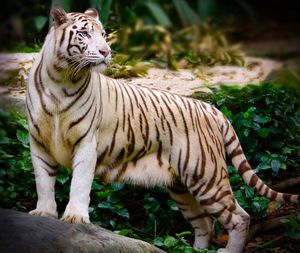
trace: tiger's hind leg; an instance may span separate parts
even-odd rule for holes
[[[199,199],[199,204],[204,207],[205,212],[215,219],[219,221],[228,232],[229,239],[225,248],[218,250],[218,253],[241,253],[243,249],[246,240],[250,219],[249,215],[241,208],[235,199],[231,191],[232,190],[216,190],[217,194],[206,199]]]
[[[215,216],[225,228],[228,231],[229,239],[227,243],[226,248],[218,250],[218,253],[242,253],[246,240],[248,232],[250,220],[250,216],[242,209],[235,200],[235,210],[225,209],[223,212],[222,208],[218,213],[214,213]]]
[[[177,183],[170,187],[168,189],[171,197],[177,204],[183,215],[191,224],[194,230],[194,234],[195,238],[194,243],[194,248],[200,249],[207,248],[213,235],[214,230],[214,226],[213,219],[207,214],[205,212],[201,207],[196,201],[195,199],[181,183]]]

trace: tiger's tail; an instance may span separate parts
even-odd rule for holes
[[[243,151],[239,140],[229,120],[224,117],[224,121],[221,125],[221,129],[224,141],[226,152],[230,159],[231,159],[232,163],[245,182],[251,187],[256,190],[259,194],[268,198],[271,200],[283,203],[286,202],[296,203],[300,203],[300,195],[291,194],[278,192],[273,190],[264,183],[255,173],[248,162]]]

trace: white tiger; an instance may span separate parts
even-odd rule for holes
[[[236,169],[247,183],[261,194],[273,200],[299,203],[300,196],[280,193],[273,191],[256,176],[248,163],[232,126],[222,113],[212,106],[203,102],[159,91],[127,84],[111,79],[99,74],[99,70],[104,69],[111,59],[111,50],[105,40],[105,32],[95,9],[89,9],[84,13],[66,13],[61,7],[55,6],[51,9],[53,25],[46,38],[44,45],[31,70],[26,97],[26,102],[30,133],[30,143],[38,196],[37,207],[30,214],[45,216],[57,216],[54,188],[58,164],[72,168],[73,172],[69,202],[62,217],[63,221],[74,223],[89,223],[88,210],[92,180],[96,174],[103,180],[112,182],[123,181],[147,186],[164,185],[168,187],[171,197],[175,200],[186,219],[190,221],[195,231],[194,248],[207,248],[213,231],[213,220],[217,220],[228,230],[229,240],[225,249],[219,249],[218,252],[238,253],[242,251],[248,230],[249,216],[239,205],[235,199],[229,183],[225,155],[227,153]]]

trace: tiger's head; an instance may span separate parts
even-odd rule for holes
[[[56,5],[52,7],[50,14],[53,20],[53,26],[50,32],[54,32],[55,39],[54,52],[61,65],[67,65],[77,72],[83,69],[87,69],[94,68],[98,71],[103,71],[111,59],[111,50],[106,41],[106,33],[99,19],[97,9],[91,8],[82,13],[66,13],[62,7]]]

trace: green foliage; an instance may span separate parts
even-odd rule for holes
[[[200,24],[190,26],[176,32],[173,37],[173,44],[175,53],[179,59],[182,57],[188,61],[192,65],[231,65],[244,66],[244,57],[245,55],[238,44],[232,45],[228,42],[224,32],[216,27],[210,22],[205,22]]]
[[[285,226],[286,233],[290,238],[298,240],[300,239],[300,213],[296,214],[292,217],[288,219],[281,219],[281,221]]]
[[[34,200],[36,198],[36,194],[34,184],[34,179],[32,173],[32,167],[29,147],[28,132],[28,128],[25,117],[14,111],[10,114],[0,110],[0,207],[13,208],[24,210],[35,205]]]
[[[156,237],[153,242],[153,244],[165,250],[170,253],[216,253],[216,251],[214,250],[207,250],[205,249],[201,250],[197,250],[193,248],[190,244],[190,242],[185,238],[187,237],[191,238],[193,234],[189,231],[185,231],[178,234],[176,234],[176,237],[170,236],[168,235],[164,237]]]

